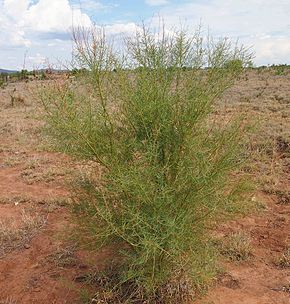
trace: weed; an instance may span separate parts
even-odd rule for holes
[[[77,260],[74,255],[75,247],[76,246],[70,246],[68,247],[59,249],[54,253],[48,256],[47,259],[49,262],[53,262],[57,267],[59,267],[63,268],[76,266],[77,262]]]
[[[4,167],[14,167],[20,164],[20,160],[18,158],[12,157],[6,157],[8,158],[4,159],[3,164]]]
[[[2,300],[0,298],[0,304],[17,304],[17,301],[11,297],[8,297]]]
[[[22,248],[25,244],[31,240],[31,239],[39,230],[45,223],[45,219],[40,216],[32,216],[25,212],[22,212],[21,221],[20,226],[13,223],[0,222],[0,258],[2,257],[7,253],[12,251],[18,248]]]
[[[282,268],[290,268],[290,244],[283,253],[275,262],[276,265]]]
[[[274,71],[275,75],[280,76],[286,75],[288,70],[289,70],[289,66],[285,64],[280,64],[282,65],[272,65],[271,67]]]
[[[24,97],[23,97],[19,95],[15,95],[16,93],[16,88],[14,88],[14,89],[10,95],[10,103],[11,107],[14,107],[16,105],[25,105],[25,101]]]
[[[125,56],[120,56],[106,38],[104,31],[94,28],[88,31],[82,27],[73,32],[75,47],[75,58],[81,68],[86,70],[81,81],[73,84],[60,82],[42,92],[40,96],[47,115],[47,129],[61,150],[96,163],[101,167],[102,179],[86,177],[78,181],[80,195],[76,200],[75,211],[79,216],[79,234],[84,233],[96,247],[114,244],[121,248],[122,258],[115,281],[124,300],[133,298],[154,303],[155,298],[166,303],[184,300],[191,296],[193,288],[201,290],[215,273],[214,253],[207,243],[206,226],[211,221],[219,221],[222,213],[237,201],[236,189],[241,185],[231,174],[241,163],[242,136],[244,129],[243,119],[219,122],[209,119],[214,103],[241,73],[251,57],[243,48],[233,47],[227,39],[216,41],[210,38],[205,41],[199,28],[192,36],[182,30],[168,35],[164,28],[159,33],[153,32],[144,25],[132,38],[126,40],[124,47]]]
[[[24,170],[28,170],[26,169],[30,170],[35,169],[41,166],[40,165],[40,164],[38,159],[34,158],[33,159],[29,159],[26,163],[24,169]]]
[[[83,288],[80,291],[80,300],[82,304],[89,304],[93,303],[92,301],[92,297],[90,293],[87,289]]]
[[[282,291],[290,294],[290,283],[288,283],[288,284],[282,287]]]
[[[38,170],[36,171],[34,166],[33,165],[29,167],[27,166],[21,173],[21,177],[24,179],[27,184],[32,184],[36,182],[44,182],[48,183],[53,182],[57,179],[71,172],[70,170],[59,167],[49,167],[44,169],[46,170]]]
[[[0,74],[0,89],[4,89],[7,85],[8,81],[6,80],[8,80],[8,76],[6,75]]]
[[[268,193],[277,195],[278,203],[284,205],[290,204],[290,191],[284,190],[271,190],[269,191],[268,192]]]
[[[237,232],[239,233],[234,233],[226,237],[223,241],[220,247],[220,250],[221,254],[229,258],[230,260],[235,261],[245,261],[249,259],[252,253],[251,240],[249,236],[243,232]]]

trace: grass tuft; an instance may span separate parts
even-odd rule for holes
[[[239,233],[234,233],[226,237],[222,242],[220,249],[221,254],[225,256],[231,260],[232,261],[245,261],[249,259],[251,257],[252,253],[251,239],[249,235],[243,232],[237,232]]]
[[[25,244],[27,244],[38,231],[42,228],[46,221],[42,216],[33,216],[23,211],[20,224],[16,224],[15,222],[11,222],[7,223],[7,222],[0,221],[0,258],[1,258],[8,253],[16,249],[23,248]]]
[[[282,268],[290,268],[290,244],[279,258],[278,257],[275,263],[278,266]]]

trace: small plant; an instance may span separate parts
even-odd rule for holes
[[[4,80],[0,78],[0,89],[4,88],[5,85],[5,81]]]
[[[10,103],[13,108],[16,104],[18,104],[24,105],[25,104],[25,100],[22,96],[16,95],[16,88],[14,88],[14,89],[10,95],[11,103]]]
[[[4,73],[0,73],[0,89],[2,89],[6,87],[8,83],[9,78],[8,74]]]
[[[231,174],[241,163],[242,136],[244,128],[243,120],[217,122],[211,119],[214,103],[228,87],[232,85],[248,63],[251,57],[244,48],[233,47],[227,39],[217,41],[210,38],[204,39],[199,28],[193,35],[180,31],[168,34],[165,29],[155,32],[145,26],[137,29],[135,35],[125,40],[121,55],[106,37],[104,30],[96,28],[89,30],[79,28],[74,30],[74,54],[79,69],[87,71],[78,83],[59,82],[41,94],[41,99],[47,114],[48,131],[61,150],[99,165],[94,176],[84,177],[78,181],[80,195],[76,199],[75,210],[79,220],[79,233],[98,248],[110,244],[120,249],[122,257],[116,269],[115,281],[124,301],[146,299],[150,302],[175,303],[191,297],[195,289],[200,290],[215,274],[214,251],[208,243],[206,227],[212,221],[219,221],[225,211],[237,201],[236,191],[240,184]]]
[[[279,76],[283,76],[286,75],[288,70],[289,70],[289,66],[287,64],[283,64],[277,65],[274,64],[270,67],[274,70],[275,74],[275,75]]]
[[[13,300],[13,297],[8,297],[2,300],[0,298],[0,304],[17,304],[17,302],[14,298]]]
[[[67,246],[69,247],[61,248],[54,253],[48,256],[47,259],[49,262],[53,262],[57,267],[59,267],[63,268],[76,266],[77,262],[77,260],[74,254],[75,250],[75,247],[73,246]]]
[[[242,232],[237,232],[239,233],[234,233],[226,237],[223,241],[220,247],[220,250],[221,254],[229,258],[230,260],[235,261],[245,261],[249,259],[252,253],[251,241],[250,237],[246,234]]]
[[[282,287],[282,291],[290,294],[290,281],[288,284]]]
[[[0,258],[9,252],[22,247],[31,240],[32,237],[42,228],[46,221],[43,217],[39,216],[34,217],[29,214],[25,212],[22,212],[21,223],[20,227],[17,226],[12,222],[7,223],[7,222],[0,221]]]
[[[284,268],[290,268],[290,244],[283,253],[277,260],[275,263],[277,266]]]

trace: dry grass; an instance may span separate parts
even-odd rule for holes
[[[275,262],[276,265],[282,268],[290,268],[290,244],[289,244],[286,249],[282,254],[280,257],[279,256]]]
[[[92,296],[84,287],[81,292],[82,303],[86,304],[91,303],[113,304],[136,303],[148,304],[157,303],[175,304],[178,303],[191,303],[192,299],[197,296],[189,280],[184,277],[181,279],[177,272],[176,277],[166,284],[159,288],[153,298],[147,298],[145,295],[144,290],[140,289],[135,289],[133,285],[129,282],[122,284],[118,284],[117,277],[118,277],[118,273],[112,269],[105,272],[93,272],[82,275],[76,278],[76,281],[81,282],[85,285],[90,286],[98,286],[98,291]],[[129,293],[131,296],[128,298]]]
[[[22,212],[21,219],[20,223],[12,222],[7,223],[2,221],[0,223],[0,258],[6,254],[16,249],[23,248],[25,244],[27,244],[40,229],[45,225],[46,221],[44,217],[39,215],[33,216],[25,212]]]
[[[18,206],[16,205],[27,203],[42,205],[44,206],[44,210],[48,212],[50,212],[50,210],[55,210],[61,207],[68,206],[71,204],[71,200],[67,197],[58,196],[54,196],[41,199],[40,199],[23,194],[24,195],[8,196],[0,196],[0,204],[12,204]]]
[[[8,297],[6,298],[1,300],[0,298],[0,304],[17,304],[17,301],[12,298],[14,297]]]
[[[239,262],[248,260],[252,254],[252,252],[251,239],[249,235],[243,232],[236,232],[238,233],[233,233],[228,236],[221,242],[220,246],[220,250],[221,254],[225,256],[232,261],[237,261]]]
[[[63,167],[58,167],[54,166],[46,167],[45,168],[38,166],[40,167],[33,167],[24,169],[21,173],[22,178],[24,179],[25,183],[30,184],[32,184],[38,182],[43,182],[48,183],[53,182],[65,176],[69,176],[70,172],[72,171],[68,169]]]
[[[67,246],[69,247],[61,248],[60,248],[55,252],[47,257],[47,261],[48,261],[52,263],[57,267],[63,268],[72,267],[76,266],[77,262],[77,258],[75,257],[75,253],[76,247],[74,246]]]
[[[24,203],[29,202],[32,200],[31,198],[23,194],[24,195],[18,196],[0,196],[0,204],[12,204],[16,205]]]

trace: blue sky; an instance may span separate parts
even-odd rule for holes
[[[214,36],[226,36],[234,40],[238,39],[243,45],[251,46],[256,55],[254,61],[256,65],[279,63],[290,63],[290,0],[160,0],[108,0],[0,0],[0,68],[21,69],[24,65],[25,57],[25,67],[29,69],[44,67],[49,62],[53,64],[69,60],[72,46],[69,31],[71,24],[89,26],[93,23],[105,25],[109,35],[132,35],[141,21],[149,22],[155,25],[161,16],[164,20],[165,24],[168,28],[177,27],[181,24],[186,25],[190,30],[201,23],[205,28],[209,28]]]

